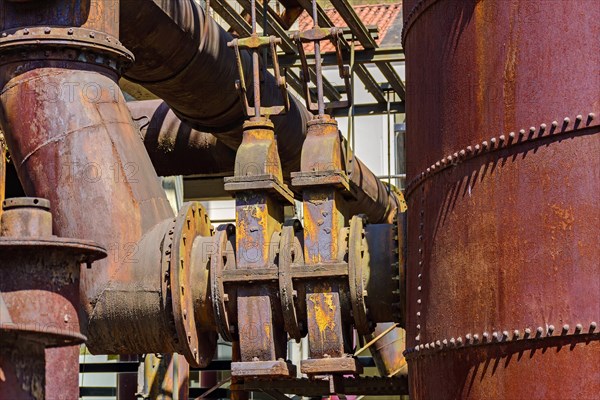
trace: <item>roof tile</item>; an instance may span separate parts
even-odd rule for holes
[[[379,38],[375,40],[379,45],[383,41],[390,27],[401,14],[402,6],[401,2],[394,4],[357,5],[353,7],[360,20],[367,26],[378,26]],[[313,21],[311,16],[305,10],[300,16],[298,20],[298,30],[303,31],[313,28]],[[324,10],[328,16],[336,27],[346,27],[347,25],[335,8],[329,8]],[[330,42],[326,41],[321,44],[321,52],[331,52],[335,50],[334,46]],[[314,45],[309,43],[304,45],[305,51],[310,53],[314,52]],[[361,45],[357,43],[356,49],[362,49]]]

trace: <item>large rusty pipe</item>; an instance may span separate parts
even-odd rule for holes
[[[163,100],[148,100],[144,101],[133,101],[127,103],[133,119],[139,126],[142,139],[158,176],[187,175],[200,174],[207,175],[233,175],[236,152],[224,144],[212,134],[193,129],[187,124],[179,119]]]
[[[404,1],[404,46],[407,56],[407,80],[414,90],[407,90],[408,218],[408,307],[407,348],[412,399],[490,399],[595,398],[600,390],[600,338],[597,325],[600,321],[600,264],[598,195],[600,191],[600,87],[598,39],[600,35],[600,9],[596,1],[505,1],[501,0],[429,1]]]
[[[136,62],[126,73],[127,79],[140,84],[164,100],[172,109],[174,113],[193,129],[214,134],[223,144],[236,150],[242,140],[242,124],[245,118],[234,83],[238,78],[234,52],[226,46],[233,38],[212,19],[206,20],[202,9],[192,0],[123,0],[121,4],[121,41],[135,54]],[[390,195],[388,188],[357,158],[351,165],[350,178],[358,198],[349,204],[351,214],[365,213],[373,223],[391,221],[397,207],[397,199],[394,194]],[[291,108],[285,115],[272,117],[285,178],[292,172],[299,171],[302,146],[306,135],[307,123],[312,117],[308,110],[291,94]],[[263,105],[283,104],[280,92],[272,75],[268,73],[261,89]],[[248,52],[242,52],[245,77],[248,87],[252,87],[251,61]]]
[[[0,73],[2,92],[0,99],[0,122],[5,133],[11,155],[27,195],[48,198],[53,205],[54,227],[56,233],[62,236],[93,240],[109,249],[109,257],[92,270],[82,269],[81,284],[82,312],[91,350],[104,353],[130,353],[126,345],[133,341],[154,337],[156,342],[164,342],[165,333],[127,322],[125,315],[137,315],[136,300],[149,291],[148,285],[139,284],[133,280],[145,266],[134,262],[141,259],[137,242],[159,222],[174,216],[116,82],[121,63],[127,58],[127,51],[118,44],[118,4],[111,2],[93,8],[86,2],[61,1],[31,5],[2,1],[0,5],[4,13],[2,28],[6,34],[0,39],[3,55],[0,65]],[[48,398],[64,398],[57,395],[77,396],[78,350],[48,356],[50,365],[47,371]],[[147,270],[145,284],[154,276],[153,287],[162,288],[162,275]]]
[[[112,77],[104,71],[83,64],[80,71],[53,66],[35,68],[27,62],[2,65],[2,71],[12,77],[3,85],[4,91],[0,100],[2,107],[2,125],[6,131],[10,151],[27,194],[49,198],[54,205],[55,228],[61,235],[95,240],[109,249],[109,257],[93,271],[84,270],[82,276],[82,291],[85,301],[84,308],[90,319],[89,335],[91,349],[97,334],[103,333],[108,340],[123,331],[103,320],[109,310],[95,308],[99,306],[107,307],[102,299],[113,292],[126,293],[127,289],[136,290],[131,267],[139,257],[137,243],[144,233],[160,221],[173,215],[122,97]],[[77,93],[73,101],[51,101],[42,98],[41,92],[48,87],[64,87],[73,83],[84,87],[89,84],[99,85],[100,93],[97,101],[91,101],[82,93]]]

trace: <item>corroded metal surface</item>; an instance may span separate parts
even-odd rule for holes
[[[120,8],[122,23],[120,39],[135,54],[136,62],[126,73],[129,80],[139,83],[161,97],[186,124],[199,131],[212,133],[225,145],[236,150],[242,142],[244,114],[235,85],[238,75],[234,51],[226,47],[233,38],[210,18],[206,19],[201,8],[191,0],[171,0],[159,3],[148,0],[129,0],[121,2]],[[356,199],[348,203],[351,214],[366,213],[371,223],[390,222],[394,218],[398,200],[374,174],[359,159],[351,158],[349,176],[356,193]],[[306,109],[294,96],[290,96],[290,106],[287,114],[272,116],[284,178],[288,178],[290,173],[300,170],[301,149],[307,130],[307,123],[312,117]],[[261,88],[261,104],[265,106],[279,105],[284,103],[280,87],[272,75],[267,74]],[[253,85],[252,70],[249,52],[241,51],[245,79],[249,88]]]
[[[3,51],[0,69],[2,90],[2,124],[14,163],[26,193],[49,198],[53,204],[55,230],[59,235],[95,240],[109,249],[110,255],[93,273],[83,268],[80,288],[82,293],[82,315],[87,320],[83,328],[89,335],[91,347],[98,351],[118,337],[142,337],[153,332],[131,324],[117,325],[131,303],[124,301],[110,302],[111,295],[129,292],[134,296],[143,288],[130,284],[129,264],[136,259],[136,243],[142,234],[163,218],[173,215],[152,169],[118,87],[115,82],[119,71],[131,60],[131,56],[118,41],[118,14],[110,14],[117,2],[97,4],[92,11],[82,2],[57,1],[33,7],[2,1],[3,19],[2,29],[7,30],[0,40]],[[78,350],[48,350],[47,386],[49,399],[62,399],[77,395]]]
[[[369,338],[376,338],[383,334],[379,339],[377,339],[371,347],[371,353],[380,375],[384,377],[402,376],[406,376],[408,371],[407,363],[403,354],[405,347],[405,331],[397,327],[389,331],[395,324],[391,323],[379,323],[375,328],[372,334]]]
[[[2,376],[0,383],[0,399],[46,399],[46,387],[45,348],[70,346],[82,343],[87,339],[80,331],[79,294],[80,264],[85,264],[89,269],[94,261],[106,256],[106,250],[90,241],[60,238],[52,235],[52,217],[49,211],[50,204],[46,199],[33,198],[7,199],[3,204],[4,212],[1,218],[0,253],[0,369]],[[50,390],[48,398],[55,398]]]
[[[236,153],[234,149],[229,148],[212,134],[195,130],[176,116],[166,103],[161,100],[129,101],[127,105],[134,120],[138,125],[147,151],[158,176],[186,175],[199,174],[205,175],[216,174],[228,176],[233,173]]]
[[[256,375],[281,375],[288,376],[296,373],[285,361],[287,337],[284,327],[282,315],[278,303],[276,285],[264,283],[252,286],[252,272],[257,270],[272,269],[277,273],[276,259],[281,228],[284,220],[284,206],[293,206],[293,197],[283,182],[281,167],[272,123],[264,118],[257,118],[244,123],[244,139],[237,153],[235,173],[234,177],[225,179],[225,189],[235,191],[236,205],[236,270],[250,273],[250,280],[245,284],[230,287],[236,291],[236,315],[237,339],[239,340],[240,362],[232,364],[232,373],[237,376]]]
[[[409,87],[407,100],[409,205],[408,236],[408,339],[411,391],[413,398],[545,398],[549,396],[592,398],[598,394],[600,370],[600,340],[591,328],[600,320],[600,298],[589,295],[600,291],[597,236],[600,226],[597,201],[600,187],[598,152],[600,148],[598,52],[586,50],[600,36],[600,9],[589,1],[566,2],[442,1],[406,1],[404,37]],[[578,21],[566,30],[563,21]]]

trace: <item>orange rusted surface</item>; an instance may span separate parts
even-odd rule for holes
[[[599,75],[600,54],[590,48],[600,35],[600,9],[591,1],[459,1],[406,1],[404,43],[407,59],[407,89],[408,223],[408,288],[407,341],[411,394],[414,399],[563,398],[594,398],[600,388],[600,353],[597,324],[600,319],[600,297],[591,295],[600,291],[597,235],[600,225],[598,209],[600,129]]]
[[[235,298],[237,336],[239,340],[240,362],[232,365],[232,373],[237,376],[268,375],[281,371],[287,374],[288,368],[284,361],[286,353],[287,334],[284,329],[280,308],[273,306],[279,304],[277,286],[273,284],[252,285],[252,270],[263,269],[277,269],[276,260],[279,244],[279,235],[284,219],[284,205],[289,205],[292,200],[291,195],[285,196],[286,188],[283,184],[282,173],[272,124],[267,118],[261,118],[244,122],[244,139],[236,155],[235,177],[226,179],[226,189],[235,191],[236,205],[236,269],[248,271],[250,277],[247,283],[230,287],[231,299]],[[276,362],[276,368],[272,370],[270,362]]]
[[[80,265],[84,263],[91,267],[93,261],[106,256],[105,250],[93,242],[61,238],[52,235],[52,216],[50,212],[50,204],[46,199],[32,198],[11,198],[3,203],[4,212],[0,222],[0,300],[0,370],[2,374],[0,381],[0,399],[33,399],[40,400],[53,395],[52,388],[53,372],[45,371],[46,348],[72,346],[54,352],[65,355],[87,339],[81,332],[79,287]],[[63,378],[64,383],[73,383],[77,389],[76,375]],[[70,385],[64,387],[65,392],[71,389]],[[72,357],[66,357],[66,361],[73,362]]]

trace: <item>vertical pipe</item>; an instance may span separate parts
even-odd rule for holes
[[[316,82],[317,90],[318,112],[319,119],[323,117],[325,111],[324,100],[323,86],[322,65],[320,44],[319,40],[314,43],[315,66]],[[312,8],[313,28],[316,29],[319,27],[318,23],[317,0],[312,0]],[[309,79],[306,76],[305,79]]]

